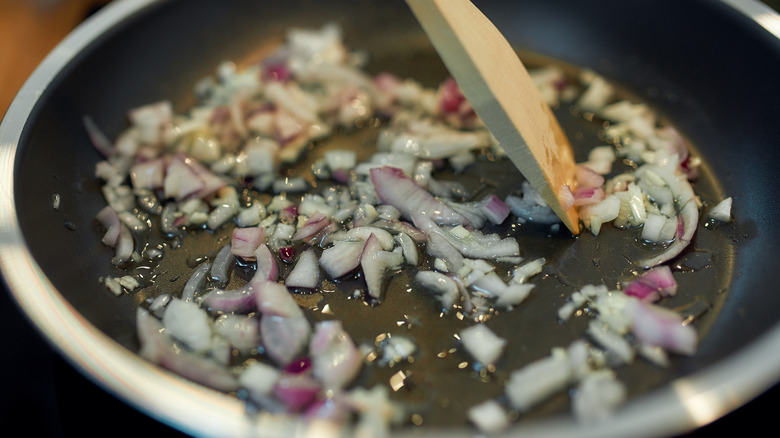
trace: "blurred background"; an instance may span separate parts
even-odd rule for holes
[[[47,437],[88,436],[92,433],[104,435],[121,431],[128,435],[135,433],[151,433],[175,436],[180,434],[125,405],[82,376],[52,350],[20,313],[7,292],[3,289],[0,293],[0,370],[0,424],[5,424],[4,429],[11,431],[12,425],[23,428],[24,436]],[[46,55],[76,26],[112,0],[0,0],[0,119],[4,114],[14,97],[26,79]],[[775,411],[780,404],[780,388],[776,387],[726,417],[686,436],[693,437],[708,437],[730,432],[762,433],[774,425],[774,416],[766,413]],[[780,0],[764,0],[765,4],[780,11]]]

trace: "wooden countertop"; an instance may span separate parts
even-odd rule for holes
[[[14,97],[25,81],[46,55],[76,26],[86,17],[92,9],[107,2],[92,0],[0,0],[0,118],[4,114]]]

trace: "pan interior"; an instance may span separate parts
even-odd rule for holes
[[[419,46],[420,34],[403,10],[357,2],[346,16],[309,4],[318,11],[299,20],[293,8],[273,12],[281,18],[263,30],[253,29],[251,20],[235,17],[266,15],[268,6],[249,4],[222,6],[192,1],[184,20],[183,2],[163,2],[96,41],[57,77],[41,98],[23,134],[21,152],[16,163],[16,193],[21,227],[33,256],[55,286],[80,314],[123,346],[135,352],[134,314],[137,303],[153,290],[134,296],[113,297],[96,280],[109,272],[111,254],[100,243],[101,232],[93,217],[103,204],[92,170],[98,155],[88,147],[80,116],[90,114],[113,135],[123,128],[125,109],[162,98],[172,98],[184,108],[188,103],[190,86],[223,59],[238,59],[257,48],[259,41],[273,41],[286,26],[317,26],[330,19],[343,24],[349,45],[375,53],[371,69],[395,71],[430,83],[446,76],[429,48],[409,51],[409,45]],[[703,341],[696,357],[675,360],[667,371],[643,363],[619,371],[634,396],[715,363],[774,324],[780,298],[762,295],[771,282],[766,260],[767,242],[776,241],[776,209],[766,188],[778,175],[767,167],[779,152],[767,146],[776,129],[756,122],[779,111],[757,98],[750,80],[725,90],[723,95],[749,108],[748,115],[720,105],[709,105],[708,84],[695,84],[693,72],[655,60],[662,57],[639,49],[668,44],[658,37],[635,48],[625,48],[619,39],[604,39],[599,53],[578,51],[576,26],[542,42],[545,32],[533,27],[533,20],[549,19],[550,8],[543,3],[527,2],[521,19],[498,18],[498,2],[484,2],[485,10],[519,45],[603,72],[666,115],[692,141],[705,164],[696,188],[705,202],[715,202],[725,196],[733,196],[745,213],[733,224],[714,229],[699,229],[695,249],[684,254],[674,265],[680,272],[680,295],[667,302],[671,308],[705,302],[709,307],[697,323]],[[608,279],[614,285],[626,270],[632,254],[614,254],[612,247],[633,247],[636,234],[608,229],[597,240],[585,234],[575,240],[550,237],[531,226],[516,230],[526,257],[545,256],[556,268],[537,283],[546,294],[534,297],[528,308],[494,318],[490,326],[498,332],[515,333],[504,359],[507,371],[549,353],[550,345],[565,346],[581,332],[582,327],[555,324],[550,316],[576,286]],[[446,352],[455,345],[453,336],[465,322],[433,312],[433,298],[406,292],[407,279],[399,276],[390,283],[387,301],[373,309],[336,291],[311,306],[319,309],[326,303],[344,312],[344,321],[355,334],[368,318],[376,328],[355,341],[374,342],[379,334],[427,332],[417,339],[423,352]],[[424,412],[427,425],[447,424],[453,414],[463,419],[463,410],[472,403],[451,403],[471,396],[475,402],[497,393],[506,374],[483,375],[469,367],[457,367],[469,358],[461,352],[402,365],[413,377],[403,397],[421,404],[421,412],[431,406],[445,407],[435,412]],[[557,113],[569,137],[589,148],[598,140],[592,127],[562,108]],[[598,26],[608,18],[575,5],[553,20],[559,22],[593,16],[596,28],[620,33],[622,26]],[[754,60],[724,65],[710,53],[698,53],[718,71],[745,73]],[[519,176],[510,168],[504,166],[495,178],[473,183],[509,187],[516,186]],[[759,159],[733,150],[738,138],[766,153]],[[557,397],[538,411],[538,415],[566,410],[566,397]],[[209,30],[231,23],[242,44],[228,45],[228,36]],[[161,32],[171,35],[164,53],[147,50]],[[377,368],[370,378],[385,381],[402,368]],[[704,14],[716,23],[729,19],[725,12],[715,9]],[[189,29],[191,22],[203,24],[197,31],[180,36],[175,29]],[[344,134],[340,139],[361,146],[365,138]],[[632,11],[623,21],[644,23],[639,11]],[[53,194],[61,196],[61,208],[53,211],[50,201]],[[137,69],[139,57],[148,62],[148,69]],[[539,327],[552,327],[544,336],[536,336]],[[502,164],[485,160],[486,170]],[[549,309],[549,314],[532,311],[532,307]],[[170,66],[171,53],[176,53],[177,65]],[[736,48],[737,42],[730,42],[725,49]],[[756,43],[748,34],[745,43]]]

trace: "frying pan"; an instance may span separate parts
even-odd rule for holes
[[[42,63],[13,102],[0,127],[2,194],[0,236],[2,271],[10,293],[37,328],[68,361],[109,392],[155,418],[193,435],[214,436],[246,435],[254,425],[240,401],[179,379],[141,360],[135,353],[134,314],[137,303],[132,296],[113,297],[95,280],[108,272],[111,253],[101,246],[94,215],[104,204],[92,172],[99,155],[89,147],[80,119],[87,113],[113,138],[126,124],[126,109],[168,97],[182,110],[191,100],[191,86],[222,61],[242,59],[265,44],[277,43],[287,27],[316,27],[333,20],[343,27],[347,44],[370,52],[400,56],[421,45],[421,31],[402,2],[342,1],[291,1],[283,2],[180,0],[114,2],[83,24]],[[632,398],[613,420],[584,427],[558,411],[521,421],[511,432],[550,436],[625,436],[640,431],[654,436],[685,432],[715,419],[745,403],[780,380],[780,296],[776,293],[778,206],[774,195],[778,180],[779,97],[780,57],[777,15],[751,2],[734,2],[740,9],[755,13],[752,18],[727,3],[700,0],[641,2],[603,0],[595,2],[527,0],[475,2],[518,48],[596,71],[645,101],[674,124],[694,144],[705,163],[708,199],[734,197],[736,222],[722,227],[710,243],[701,231],[696,246],[716,248],[711,255],[720,269],[702,269],[686,290],[711,296],[713,305],[701,322],[702,340],[696,356],[676,359],[667,374],[632,379]],[[432,435],[469,436],[472,430],[439,426],[424,430]],[[52,194],[60,194],[61,208],[52,209]],[[414,435],[421,430],[401,429],[399,435]],[[565,276],[577,278],[580,271],[573,267]],[[431,72],[445,74],[434,62]]]

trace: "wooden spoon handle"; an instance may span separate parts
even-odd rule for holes
[[[517,168],[561,219],[573,235],[579,232],[578,216],[575,207],[566,207],[562,193],[574,189],[575,164],[570,144],[548,104],[544,100],[513,48],[493,24],[468,0],[406,0],[453,77],[475,110]]]

